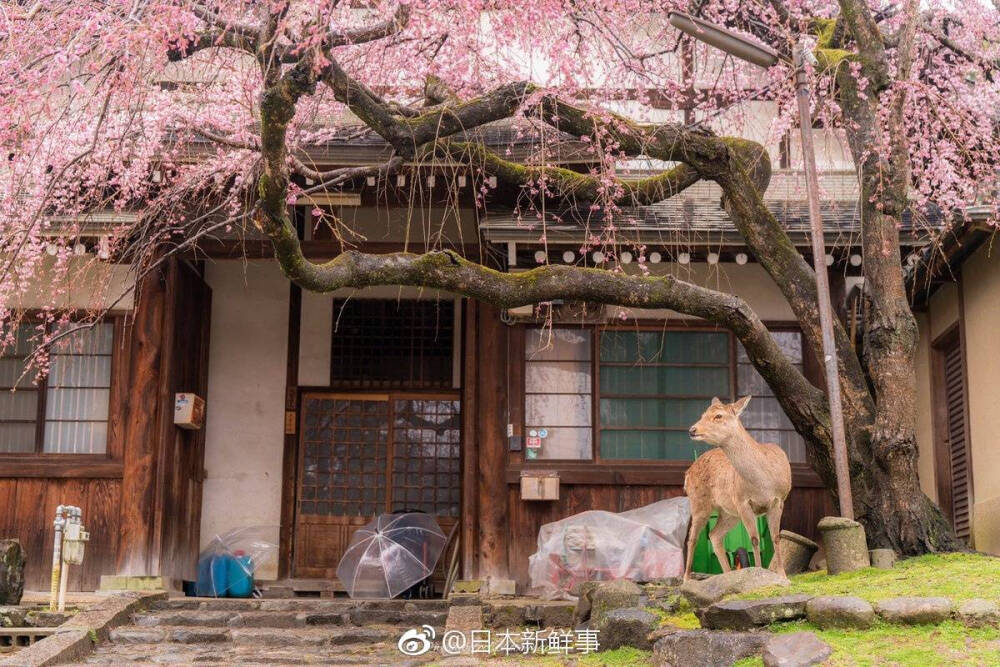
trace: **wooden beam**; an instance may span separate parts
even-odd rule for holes
[[[79,457],[72,455],[59,454],[47,459],[44,455],[31,454],[27,455],[0,455],[0,478],[100,478],[113,479],[122,477],[123,467],[122,463],[103,456],[82,455]]]

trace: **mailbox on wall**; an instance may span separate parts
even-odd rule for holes
[[[205,400],[193,393],[176,393],[175,399],[174,424],[181,428],[192,430],[196,430],[201,429],[204,423],[205,413]]]
[[[559,500],[559,492],[560,480],[557,472],[527,471],[522,471],[520,479],[521,487],[521,499],[536,501]]]

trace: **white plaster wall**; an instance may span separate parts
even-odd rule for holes
[[[119,310],[129,310],[133,307],[134,295],[130,288],[132,283],[127,266],[112,264],[96,260],[92,254],[70,258],[67,268],[55,270],[55,258],[45,258],[35,272],[33,283],[26,292],[9,305],[15,308],[36,308],[95,309],[109,307]]]
[[[207,475],[204,483],[201,536],[203,547],[217,534],[243,526],[268,526],[271,540],[277,545],[280,520],[284,395],[286,379],[289,284],[273,260],[212,262],[207,267],[207,281],[213,290],[209,375],[207,402],[205,467]],[[258,578],[271,579],[277,576],[276,561],[257,572]]]
[[[795,317],[788,303],[775,283],[760,265],[752,262],[742,266],[732,263],[720,263],[715,265],[700,262],[687,265],[664,263],[649,266],[651,275],[672,275],[700,286],[737,295],[744,299],[763,321],[793,321]],[[624,309],[627,317],[644,318],[690,319],[690,317],[668,310],[636,309]],[[639,272],[638,268],[630,268],[630,272]]]
[[[956,283],[948,283],[943,285],[934,293],[929,301],[928,311],[929,315],[929,339],[931,343],[955,324],[959,318],[959,310],[958,287]]]
[[[962,270],[962,293],[964,309],[964,337],[968,383],[969,433],[973,473],[972,512],[973,546],[978,550],[1000,555],[1000,448],[998,442],[1000,430],[1000,356],[997,352],[997,333],[1000,329],[1000,257],[995,249],[986,244],[964,263]]]

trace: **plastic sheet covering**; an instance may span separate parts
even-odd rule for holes
[[[196,594],[200,596],[221,597],[249,597],[252,593],[254,575],[258,567],[276,560],[279,545],[269,540],[279,532],[276,526],[252,526],[238,528],[216,535],[199,555]]]
[[[421,513],[402,513],[398,514],[382,514],[365,526],[356,530],[337,568],[337,575],[351,598],[388,599],[397,596],[432,573],[448,540],[432,515]]]
[[[538,538],[538,550],[529,558],[529,578],[532,591],[547,599],[572,598],[571,592],[577,584],[590,580],[628,579],[641,582],[682,575],[684,566],[683,551],[690,514],[689,498],[679,497],[664,500],[641,508],[617,514],[604,511],[587,511],[541,527]]]

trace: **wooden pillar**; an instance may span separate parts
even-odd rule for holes
[[[136,308],[129,330],[129,360],[127,413],[124,426],[123,471],[116,568],[119,574],[142,575],[153,574],[154,559],[155,509],[157,494],[157,466],[161,396],[160,376],[163,363],[165,340],[164,334],[167,299],[166,278],[162,269],[156,269],[146,276],[137,292]]]
[[[505,477],[507,441],[507,345],[508,329],[501,321],[498,308],[485,304],[479,304],[478,363],[478,451],[479,577],[509,578],[508,545],[507,487]]]
[[[477,520],[478,446],[477,426],[479,422],[478,405],[478,302],[466,298],[463,309],[462,382],[462,469],[461,540],[462,577],[466,579],[475,578],[477,572],[478,540]]]
[[[297,473],[297,436],[295,432],[298,423],[297,410],[300,340],[302,308],[302,289],[290,282],[285,399],[285,430],[282,463],[281,523],[279,531],[279,550],[278,573],[279,578],[292,577],[292,564]]]

